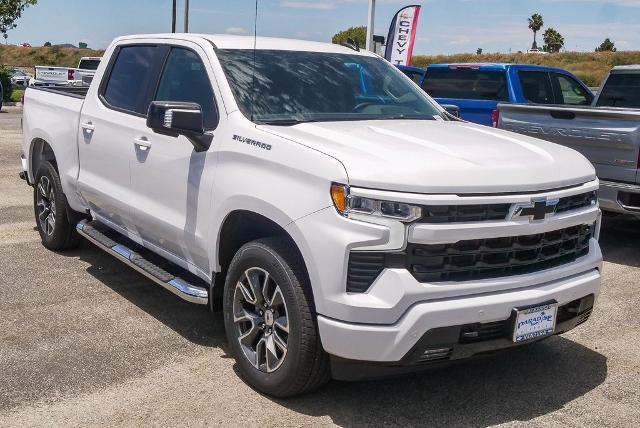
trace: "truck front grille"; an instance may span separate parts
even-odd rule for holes
[[[511,203],[504,203],[502,204],[449,205],[432,205],[422,206],[423,214],[419,222],[432,224],[451,223],[472,222],[495,221],[506,220],[512,207]],[[572,211],[588,207],[596,203],[598,194],[594,191],[561,198],[556,208],[556,214]]]
[[[589,250],[589,241],[592,236],[592,227],[588,225],[580,225],[564,229],[533,235],[460,241],[453,244],[423,245],[410,243],[407,248],[406,267],[419,282],[436,282],[477,280],[510,276],[531,273],[555,267],[572,262],[578,258],[587,255]]]

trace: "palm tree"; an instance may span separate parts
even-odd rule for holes
[[[528,28],[532,30],[534,34],[534,39],[532,47],[533,50],[537,49],[536,35],[539,30],[544,26],[544,22],[543,19],[541,15],[537,13],[535,13],[529,18],[528,19]]]

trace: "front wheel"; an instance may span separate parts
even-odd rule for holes
[[[308,392],[323,385],[330,378],[328,358],[320,343],[311,302],[311,296],[300,256],[292,249],[292,245],[288,240],[280,238],[269,238],[248,243],[238,251],[231,263],[225,284],[224,297],[224,314],[226,334],[241,375],[249,385],[267,394],[280,397],[292,396]]]
[[[61,250],[74,248],[80,243],[80,237],[76,231],[74,223],[69,219],[67,201],[63,191],[59,176],[54,166],[48,162],[43,162],[39,167],[36,176],[36,183],[34,187],[34,209],[37,228],[44,246],[52,250]]]

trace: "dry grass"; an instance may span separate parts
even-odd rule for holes
[[[38,47],[28,48],[16,46],[7,46],[0,45],[0,65],[19,67],[32,67],[36,65],[62,66],[67,67],[76,67],[81,57],[88,56],[102,56],[103,51],[97,50],[70,48],[48,47]]]
[[[438,63],[471,62],[488,62],[534,64],[558,67],[569,70],[580,78],[589,86],[598,86],[613,66],[633,64],[640,64],[640,52],[636,51],[615,52],[584,53],[570,52],[544,55],[530,54],[485,54],[481,55],[469,54],[426,56],[415,56],[412,61],[413,66],[424,67],[429,64]]]

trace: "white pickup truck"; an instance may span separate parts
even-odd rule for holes
[[[34,66],[34,78],[30,80],[29,85],[34,86],[46,86],[51,87],[55,86],[78,85],[83,85],[87,78],[92,79],[101,60],[101,57],[82,57],[79,62],[77,68],[73,68],[49,66]]]
[[[462,122],[446,113],[414,83],[381,57],[346,46],[267,38],[248,37],[185,34],[128,36],[113,41],[89,88],[31,88],[26,91],[24,110],[23,178],[34,187],[35,220],[44,245],[54,251],[75,247],[81,236],[185,300],[222,310],[229,344],[243,378],[256,389],[279,397],[311,391],[329,380],[384,376],[536,341],[568,331],[588,319],[600,289],[602,258],[598,243],[600,215],[596,194],[599,185],[592,165],[574,150],[536,139]]]

